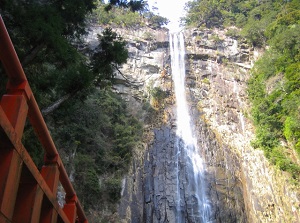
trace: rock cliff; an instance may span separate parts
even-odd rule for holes
[[[210,222],[300,222],[299,208],[300,210],[299,191],[289,181],[289,177],[269,164],[261,151],[255,150],[250,145],[251,140],[254,136],[254,129],[249,118],[249,104],[247,100],[246,85],[252,65],[259,53],[244,42],[226,36],[224,30],[210,30],[189,29],[184,30],[186,50],[186,80],[187,94],[199,147],[199,152],[205,160],[207,169],[205,174],[207,183],[205,190],[210,200],[211,207]],[[174,170],[175,144],[176,139],[175,130],[175,99],[170,67],[170,60],[167,30],[155,30],[148,28],[135,30],[120,29],[116,30],[127,40],[130,59],[120,70],[122,75],[118,74],[118,82],[114,87],[125,99],[128,103],[130,111],[138,117],[145,125],[143,143],[135,149],[129,174],[123,180],[122,198],[118,208],[119,222],[176,222],[176,217],[178,210],[174,209],[177,201],[174,194],[174,184],[176,178]],[[185,169],[179,177],[186,179],[181,187],[186,189],[184,195],[187,199],[185,204],[180,204],[182,215],[181,222],[201,222],[194,213],[190,211],[194,201],[187,190],[188,179],[185,174],[189,171],[182,156],[179,163]],[[93,28],[88,42],[92,43],[93,38],[100,28]]]
[[[206,155],[209,168],[214,173],[215,187],[216,191],[228,202],[234,197],[239,201],[244,201],[247,222],[299,222],[299,191],[290,184],[289,177],[269,164],[261,151],[253,149],[250,143],[254,136],[254,129],[248,117],[250,106],[247,99],[246,88],[246,83],[250,75],[250,68],[257,57],[260,53],[248,46],[245,42],[236,40],[226,36],[224,30],[194,30],[185,31],[188,58],[190,81],[190,90],[194,104],[200,112],[200,120],[196,118],[200,131],[197,133],[211,137],[210,142],[215,142],[220,145],[213,148],[206,144],[207,150]],[[241,207],[239,203],[229,205],[236,211]],[[209,130],[203,130],[203,121]]]

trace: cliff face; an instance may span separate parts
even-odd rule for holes
[[[290,185],[288,177],[270,165],[261,151],[255,150],[249,145],[254,136],[254,128],[248,119],[250,106],[247,101],[246,82],[250,75],[249,69],[259,53],[253,49],[249,48],[246,43],[238,41],[224,35],[225,30],[187,30],[185,34],[189,68],[189,85],[194,104],[200,112],[200,119],[195,118],[198,122],[198,134],[211,135],[213,140],[220,144],[213,149],[208,144],[206,154],[209,170],[214,173],[215,187],[217,192],[221,191],[221,197],[230,201],[235,195],[238,200],[244,202],[248,222],[299,222],[299,190]],[[209,130],[203,130],[203,120]],[[232,202],[234,210],[239,209]]]
[[[300,208],[299,193],[289,182],[289,178],[269,164],[261,151],[255,150],[250,146],[250,142],[254,135],[254,129],[248,119],[249,113],[249,105],[247,101],[246,84],[253,62],[259,54],[245,43],[226,36],[224,30],[206,30],[190,29],[184,31],[186,50],[186,82],[187,96],[191,110],[192,117],[201,155],[205,159],[206,167],[205,177],[207,184],[205,191],[210,200],[211,209],[210,218],[211,222],[300,222],[299,210]],[[121,222],[176,222],[178,202],[175,195],[175,182],[177,178],[174,161],[176,147],[175,98],[171,75],[168,39],[168,34],[166,30],[154,30],[146,28],[137,30],[129,30],[121,29],[117,31],[128,41],[130,57],[129,62],[120,69],[125,78],[118,74],[118,83],[114,87],[125,99],[131,112],[145,123],[144,138],[143,143],[135,149],[129,174],[123,180],[122,198],[118,208],[118,215]],[[198,222],[197,214],[190,212],[195,202],[192,198],[193,188],[189,188],[188,169],[183,156],[179,160],[183,170],[179,176],[183,182],[180,186],[184,192],[185,204],[179,204],[183,222]]]

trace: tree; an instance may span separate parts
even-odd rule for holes
[[[118,6],[126,8],[128,8],[132,11],[134,12],[137,11],[143,11],[146,7],[147,3],[143,0],[129,0],[131,1],[123,0],[110,0],[108,5],[106,6],[106,10],[108,11],[112,9],[112,6]]]
[[[12,37],[15,46],[18,52],[21,62],[25,65],[32,63],[37,56],[41,56],[40,51],[44,55],[46,55],[45,61],[60,59],[60,66],[67,61],[72,59],[76,51],[70,44],[70,40],[74,40],[82,35],[85,31],[86,20],[85,19],[87,14],[92,12],[95,7],[94,0],[76,1],[69,0],[55,1],[45,1],[32,0],[28,1],[4,1],[0,10],[7,27]]]
[[[108,89],[99,89],[99,86],[106,86],[113,82],[115,69],[127,60],[128,54],[125,41],[111,29],[106,29],[99,37],[99,45],[95,53],[88,55],[80,51],[78,46],[82,41],[82,36],[85,32],[87,17],[95,7],[95,0],[45,0],[0,1],[0,11],[21,61],[31,87],[38,102],[45,114],[49,114],[45,119],[57,147],[60,152],[62,159],[68,159],[75,153],[74,164],[69,170],[74,171],[74,185],[80,199],[86,208],[99,207],[105,199],[106,194],[110,195],[109,200],[117,201],[120,188],[120,181],[104,181],[108,188],[102,187],[99,183],[99,175],[119,173],[117,180],[126,170],[131,157],[132,148],[139,140],[141,129],[140,123],[133,117],[129,115],[124,102],[121,97],[113,93]],[[22,141],[38,166],[42,166],[42,149],[35,136],[32,128],[29,124],[25,129]],[[3,69],[0,64],[1,91],[6,78]]]
[[[26,0],[28,1],[4,1],[1,5],[0,11],[13,43],[19,57],[36,98],[41,108],[46,107],[67,94],[72,94],[88,84],[91,80],[91,75],[88,69],[88,64],[86,59],[76,48],[75,42],[80,41],[81,35],[85,33],[86,19],[87,14],[92,12],[95,6],[94,0],[74,1],[70,0],[52,1]]]
[[[96,75],[95,81],[98,85],[103,86],[107,85],[107,83],[113,82],[115,75],[114,69],[120,65],[126,62],[128,57],[128,51],[125,46],[126,46],[126,42],[117,33],[113,32],[111,28],[106,28],[101,35],[98,35],[99,45],[96,49],[96,51],[93,55],[91,59],[91,63],[93,71]]]

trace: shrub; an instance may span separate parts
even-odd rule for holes
[[[237,39],[241,37],[240,33],[238,29],[230,28],[232,29],[228,29],[225,35],[233,38]]]
[[[155,100],[160,101],[166,98],[167,97],[167,93],[160,88],[161,87],[154,87],[151,91],[151,95]]]
[[[121,188],[122,190],[121,183],[121,179],[117,178],[109,178],[105,183],[105,189],[107,192],[109,196],[110,201],[114,203],[116,202],[120,199],[121,195]]]

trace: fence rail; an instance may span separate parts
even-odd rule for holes
[[[6,94],[2,96],[0,104],[0,223],[52,222],[61,222],[70,223],[79,222],[88,223],[87,219],[73,187],[69,179],[64,166],[46,125],[40,110],[32,92],[21,64],[19,60],[2,18],[0,15],[0,59],[8,77],[7,90]],[[44,164],[41,170],[38,169],[21,141],[25,124],[27,117],[34,130],[44,150],[45,154]],[[60,183],[66,193],[64,206],[60,207],[57,200],[57,191]]]

